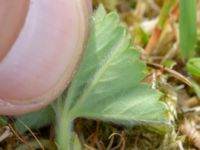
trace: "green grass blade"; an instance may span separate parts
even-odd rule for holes
[[[179,24],[180,32],[180,46],[181,54],[182,58],[186,59],[191,57],[194,55],[195,51],[195,47],[197,39],[196,38],[197,31],[196,14],[196,0],[180,0],[180,20]]]

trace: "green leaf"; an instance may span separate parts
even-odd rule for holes
[[[186,67],[187,71],[191,73],[193,76],[200,77],[200,58],[191,58],[187,63]],[[195,81],[191,81],[193,88],[198,97],[200,98],[200,87]]]
[[[92,27],[88,45],[82,62],[78,72],[70,88],[67,99],[67,104],[71,103],[69,111],[74,117],[86,117],[98,119],[103,119],[111,121],[115,121],[123,123],[127,121],[132,124],[134,122],[165,122],[167,119],[166,112],[166,108],[163,103],[159,102],[160,94],[146,85],[142,85],[141,81],[144,77],[146,72],[145,65],[139,59],[139,54],[131,45],[131,39],[125,27],[120,25],[119,18],[116,13],[111,13],[107,15],[101,12],[105,10],[102,7],[97,13],[98,18],[94,18],[93,26]]]
[[[196,94],[199,99],[200,99],[200,88],[199,83],[198,85],[195,81],[191,81],[192,83],[192,85]]]
[[[102,96],[95,94],[90,94],[93,96],[89,96],[85,103],[81,105],[80,109],[76,112],[78,116],[90,118],[99,119],[107,121],[111,121],[120,124],[128,125],[132,124],[140,123],[144,124],[145,123],[166,123],[166,115],[163,111],[166,109],[164,105],[160,102],[158,102],[159,97],[160,99],[160,94],[156,92],[146,85],[139,85],[141,86],[132,87],[132,89],[131,90],[123,91],[122,93],[118,91],[120,94],[112,97],[108,96],[104,90],[103,96],[110,97],[108,98],[101,98]],[[99,98],[95,98],[96,95]]]
[[[37,129],[41,127],[43,127],[51,123],[51,121],[52,123],[55,117],[55,114],[52,108],[51,107],[50,105],[49,107],[39,110],[39,111],[27,114],[17,117],[15,122],[15,126],[20,132],[24,132],[28,129],[22,124],[24,124],[28,127],[32,129]]]
[[[58,143],[61,149],[71,149],[69,136],[71,131],[71,124],[73,123],[73,119],[80,117],[103,120],[120,124],[129,125],[142,124],[163,125],[168,126],[169,124],[166,105],[163,102],[159,101],[161,93],[152,89],[147,85],[141,83],[145,76],[146,70],[145,64],[139,59],[139,54],[133,47],[132,49],[131,37],[128,33],[126,28],[120,24],[119,16],[115,13],[111,13],[107,14],[101,5],[96,13],[96,14],[92,19],[89,39],[87,47],[85,51],[83,59],[79,69],[71,86],[60,117],[58,133]]]
[[[195,76],[200,77],[200,58],[193,58],[189,60],[186,66],[187,71],[191,73],[191,74]]]
[[[0,125],[6,125],[8,123],[8,119],[4,116],[0,116]]]
[[[197,29],[196,12],[196,0],[180,0],[180,21],[179,25],[180,31],[180,44],[181,54],[183,58],[189,58],[194,55],[195,51],[196,39],[197,33]]]

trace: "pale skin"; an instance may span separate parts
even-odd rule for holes
[[[90,0],[0,0],[0,63],[0,115],[17,115],[38,110],[46,106],[58,97],[68,85],[77,69],[81,59],[82,54],[86,44],[88,32],[88,27],[89,17],[92,9]]]

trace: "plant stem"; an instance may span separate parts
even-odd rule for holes
[[[150,55],[152,52],[154,48],[160,37],[162,31],[169,16],[170,12],[172,9],[172,8],[176,2],[176,0],[169,0],[165,1],[164,5],[161,11],[159,18],[159,20],[156,27],[155,28],[152,35],[151,36],[149,41],[145,49],[145,54]]]
[[[57,135],[57,139],[58,149],[61,150],[72,150],[72,144],[73,128],[73,121],[72,117],[69,116],[67,112],[69,111],[67,110],[65,108],[61,114],[60,119],[57,125],[58,130]]]

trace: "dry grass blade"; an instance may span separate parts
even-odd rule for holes
[[[189,140],[191,142],[199,149],[200,149],[200,133],[188,122],[190,121],[185,120],[183,124],[182,124],[179,129],[185,136],[186,134],[186,136]]]
[[[25,124],[21,121],[20,122],[31,134],[35,139],[40,146],[41,149],[44,150],[45,150],[44,146],[42,144],[39,139],[38,139],[34,133],[35,132],[31,132],[33,131]]]
[[[109,138],[110,140],[110,142],[107,148],[105,149],[108,150],[116,150],[120,149],[121,150],[125,150],[125,145],[126,141],[125,143],[124,133],[120,134],[118,133],[115,133],[111,134]],[[114,142],[114,138],[115,136],[119,136],[120,138],[119,144],[112,148],[113,142]]]
[[[7,126],[2,129],[3,131],[3,132],[0,136],[0,143],[6,139],[7,138],[11,136],[12,134],[12,132],[11,132],[9,127]]]
[[[11,126],[13,125],[8,124],[10,125],[8,125],[11,130],[16,137],[23,143],[28,146],[30,150],[34,150],[34,148],[22,137],[16,132],[18,131],[14,131],[16,130]]]
[[[84,144],[85,148],[88,150],[98,150],[86,144]]]
[[[150,67],[157,69],[162,70],[165,72],[169,73],[171,75],[175,78],[184,83],[190,87],[192,87],[192,83],[185,77],[181,74],[174,70],[167,68],[162,65],[154,63],[147,62],[146,64]]]

